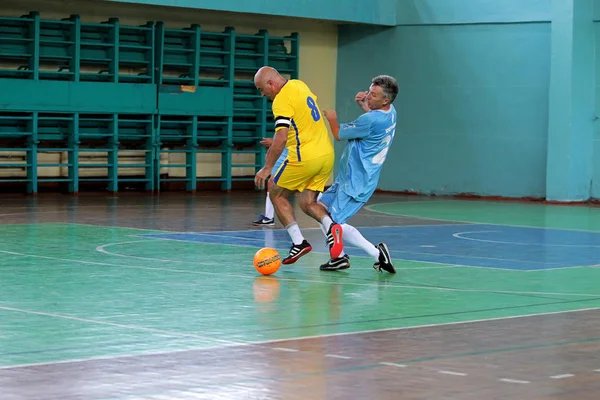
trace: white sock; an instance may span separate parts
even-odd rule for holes
[[[272,219],[274,218],[274,208],[273,204],[270,199],[269,195],[267,192],[265,207],[265,212],[264,216],[267,218]]]
[[[286,230],[287,230],[293,242],[293,243],[298,245],[302,243],[305,239],[301,232],[299,227],[297,223],[293,222],[286,226]]]
[[[363,237],[361,233],[354,227],[347,224],[343,224],[342,227],[344,240],[353,245],[362,249],[363,250],[377,261],[379,260],[379,250],[373,244]]]
[[[321,224],[323,225],[325,229],[325,233],[328,231],[333,222],[331,218],[327,215],[325,215],[321,220]]]
[[[324,225],[320,223],[318,224],[321,230],[326,237],[327,234],[327,229],[324,228],[326,227],[322,226]]]

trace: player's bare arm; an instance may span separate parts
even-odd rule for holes
[[[337,119],[337,114],[335,110],[323,110],[323,113],[328,121],[330,125],[332,133],[335,139],[339,141],[340,140],[339,135],[340,126]]]
[[[272,172],[273,167],[283,151],[286,143],[289,129],[287,128],[282,128],[275,133],[266,155],[265,166],[255,175],[255,183],[256,187],[262,190],[265,186],[265,184]]]

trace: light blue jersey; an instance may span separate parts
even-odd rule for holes
[[[367,112],[351,123],[341,124],[339,134],[340,139],[348,141],[340,160],[338,173],[332,186],[323,193],[319,200],[329,211],[333,220],[341,224],[345,223],[360,210],[369,199],[377,187],[380,173],[395,134],[396,120],[396,112],[392,105],[389,111],[378,110]]]
[[[366,203],[377,187],[381,170],[394,137],[396,125],[396,111],[393,104],[388,111],[377,110],[364,113],[354,121],[350,123],[341,124],[339,134],[340,140],[349,140],[341,157],[336,181],[343,192],[357,201]]]

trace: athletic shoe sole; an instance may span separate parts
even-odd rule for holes
[[[340,255],[343,251],[343,232],[341,224],[333,224],[330,229],[331,229],[331,234],[333,238],[333,244],[330,249],[330,255],[331,259],[336,259],[340,257]]]

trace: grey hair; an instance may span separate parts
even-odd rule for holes
[[[390,104],[394,102],[399,91],[398,83],[396,79],[388,75],[380,75],[372,79],[372,84],[378,86],[382,87],[384,97],[390,99]]]

